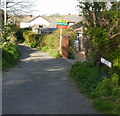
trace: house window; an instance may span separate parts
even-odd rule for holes
[[[43,25],[39,25],[39,28],[43,28]]]

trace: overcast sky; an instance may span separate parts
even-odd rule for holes
[[[74,14],[78,14],[78,12],[75,7],[76,7],[77,3],[78,3],[77,0],[34,0],[35,9],[38,11],[34,12],[35,15],[45,15],[43,14],[49,15],[58,13],[61,14],[69,14],[67,13]]]

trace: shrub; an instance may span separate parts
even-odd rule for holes
[[[120,78],[118,74],[116,73],[114,73],[110,76],[112,77],[107,77],[101,78],[100,76],[100,72],[98,67],[96,66],[92,67],[89,63],[85,62],[76,62],[72,67],[70,71],[70,75],[75,81],[78,87],[79,89],[80,87],[80,91],[84,93],[93,99],[93,103],[96,108],[97,109],[105,113],[112,114],[118,114],[120,113],[119,108],[120,110],[120,87],[119,78]],[[103,105],[101,104],[105,104],[105,106]],[[99,101],[100,100],[102,101]]]
[[[23,36],[24,29],[17,29],[16,33],[15,34],[17,39],[18,40],[16,41],[21,43],[25,41],[25,38]]]
[[[92,88],[93,89],[95,88],[97,83],[100,79],[100,77],[99,72],[97,67],[93,67],[91,66],[86,62],[77,62],[77,63],[73,65],[70,72],[70,76],[73,78],[74,78],[78,85],[81,85],[82,83],[82,90],[83,88],[85,92],[92,92]]]
[[[2,69],[5,70],[12,67],[13,66],[17,63],[20,53],[18,48],[15,44],[9,43],[7,44],[2,46]]]
[[[61,53],[60,55],[59,50],[55,49],[50,49],[48,53],[52,56],[58,58],[62,57],[61,56]]]
[[[40,43],[43,36],[44,35],[37,34],[31,31],[24,31],[23,34],[24,39],[25,37],[25,42],[23,42],[31,47],[35,47],[39,46]]]
[[[44,47],[40,50],[43,52],[47,52],[51,49],[47,46]]]
[[[55,49],[51,49],[47,46],[44,47],[40,50],[43,52],[47,52],[52,56],[58,58],[62,57],[61,56],[61,53],[60,55],[59,50]]]

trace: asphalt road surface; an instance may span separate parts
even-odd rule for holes
[[[91,105],[91,101],[89,100],[83,95],[78,92],[72,80],[68,77],[69,71],[71,64],[65,60],[61,58],[57,59],[50,56],[46,53],[40,52],[39,50],[22,45],[19,45],[22,55],[20,61],[16,67],[10,71],[6,72],[3,72],[3,114],[99,114],[92,107]]]

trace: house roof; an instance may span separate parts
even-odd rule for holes
[[[46,20],[50,22],[50,21],[43,17],[39,15],[40,16],[36,16],[28,15],[29,16],[24,16],[21,20],[21,22],[27,23],[32,21],[40,17],[45,19]]]
[[[55,17],[48,17],[50,18],[46,18],[50,21],[50,25],[47,27],[51,28],[55,28],[56,26],[56,20],[59,18]]]
[[[37,16],[28,15],[26,16],[22,16],[24,17],[20,18],[20,22],[25,23],[26,23],[35,18]]]
[[[41,17],[50,22],[50,25],[48,26],[43,26],[46,28],[56,28],[56,21],[57,19],[62,20],[67,20],[69,22],[77,23],[78,22],[83,19],[81,18],[83,17],[81,17],[78,15],[64,15],[60,17],[43,17],[39,15],[40,16],[34,16],[30,15],[28,16],[24,16],[21,20],[20,22],[25,23],[31,22],[32,21],[39,17]]]
[[[72,22],[76,23],[80,21],[81,19],[82,21],[82,17],[81,17],[78,15],[63,15],[65,16],[57,17],[50,17],[46,18],[52,23],[49,25],[49,28],[55,28],[56,26],[56,22],[57,18],[59,20],[67,20],[68,22]]]
[[[36,19],[40,17],[50,22],[50,21],[43,17],[39,15],[40,16],[32,17],[34,18],[28,21],[31,22]]]
[[[78,15],[66,15],[63,19],[63,20],[67,20],[69,22],[77,22],[81,20],[81,17]]]
[[[82,27],[84,25],[80,22],[78,22],[71,26],[73,29],[77,29]]]

